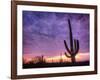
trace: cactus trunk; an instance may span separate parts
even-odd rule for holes
[[[69,27],[69,31],[70,43],[70,48],[72,52],[73,50],[73,36],[71,26],[70,20],[68,20]]]
[[[72,56],[71,60],[73,64],[74,63],[76,62],[75,57],[76,56]]]

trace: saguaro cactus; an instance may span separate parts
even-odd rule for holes
[[[69,58],[71,58],[72,63],[75,63],[76,62],[75,57],[79,50],[79,40],[75,39],[73,39],[73,37],[71,25],[69,18],[68,21],[69,29],[70,43],[70,50],[68,47],[66,40],[64,40],[64,44],[67,51],[66,53],[65,51],[65,56]],[[68,53],[67,54],[67,52],[68,52]]]

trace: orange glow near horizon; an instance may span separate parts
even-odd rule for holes
[[[58,56],[48,57],[44,56],[44,58],[47,63],[51,63],[60,62],[62,59],[62,62],[71,62],[71,58],[69,58],[64,55],[60,56]],[[89,54],[87,53],[80,53],[75,56],[77,57],[75,57],[77,62],[84,61],[89,61]],[[24,55],[24,57],[23,58],[25,63],[27,63],[31,61],[35,61],[35,57],[34,57],[31,55]]]
[[[56,62],[60,62],[61,58],[62,60],[62,62],[71,62],[71,59],[69,58],[65,58],[67,57],[63,55],[61,56],[57,56],[48,58],[45,60],[49,63]]]

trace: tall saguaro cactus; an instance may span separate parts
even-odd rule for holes
[[[64,40],[64,44],[67,51],[66,53],[65,51],[65,56],[69,58],[71,58],[72,63],[75,63],[76,62],[75,57],[79,50],[79,40],[75,39],[73,39],[73,37],[71,25],[69,18],[68,21],[69,29],[70,43],[70,50],[68,47],[66,40]],[[68,53],[67,54],[67,52],[68,52]]]

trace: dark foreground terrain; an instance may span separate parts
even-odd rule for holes
[[[31,63],[27,64],[23,64],[23,67],[24,69],[29,68],[40,68],[53,67],[62,67],[75,66],[88,66],[89,65],[89,61],[85,61],[83,62],[77,62],[73,64],[73,63],[68,62],[66,63],[67,62],[57,63],[37,63],[35,64]]]

